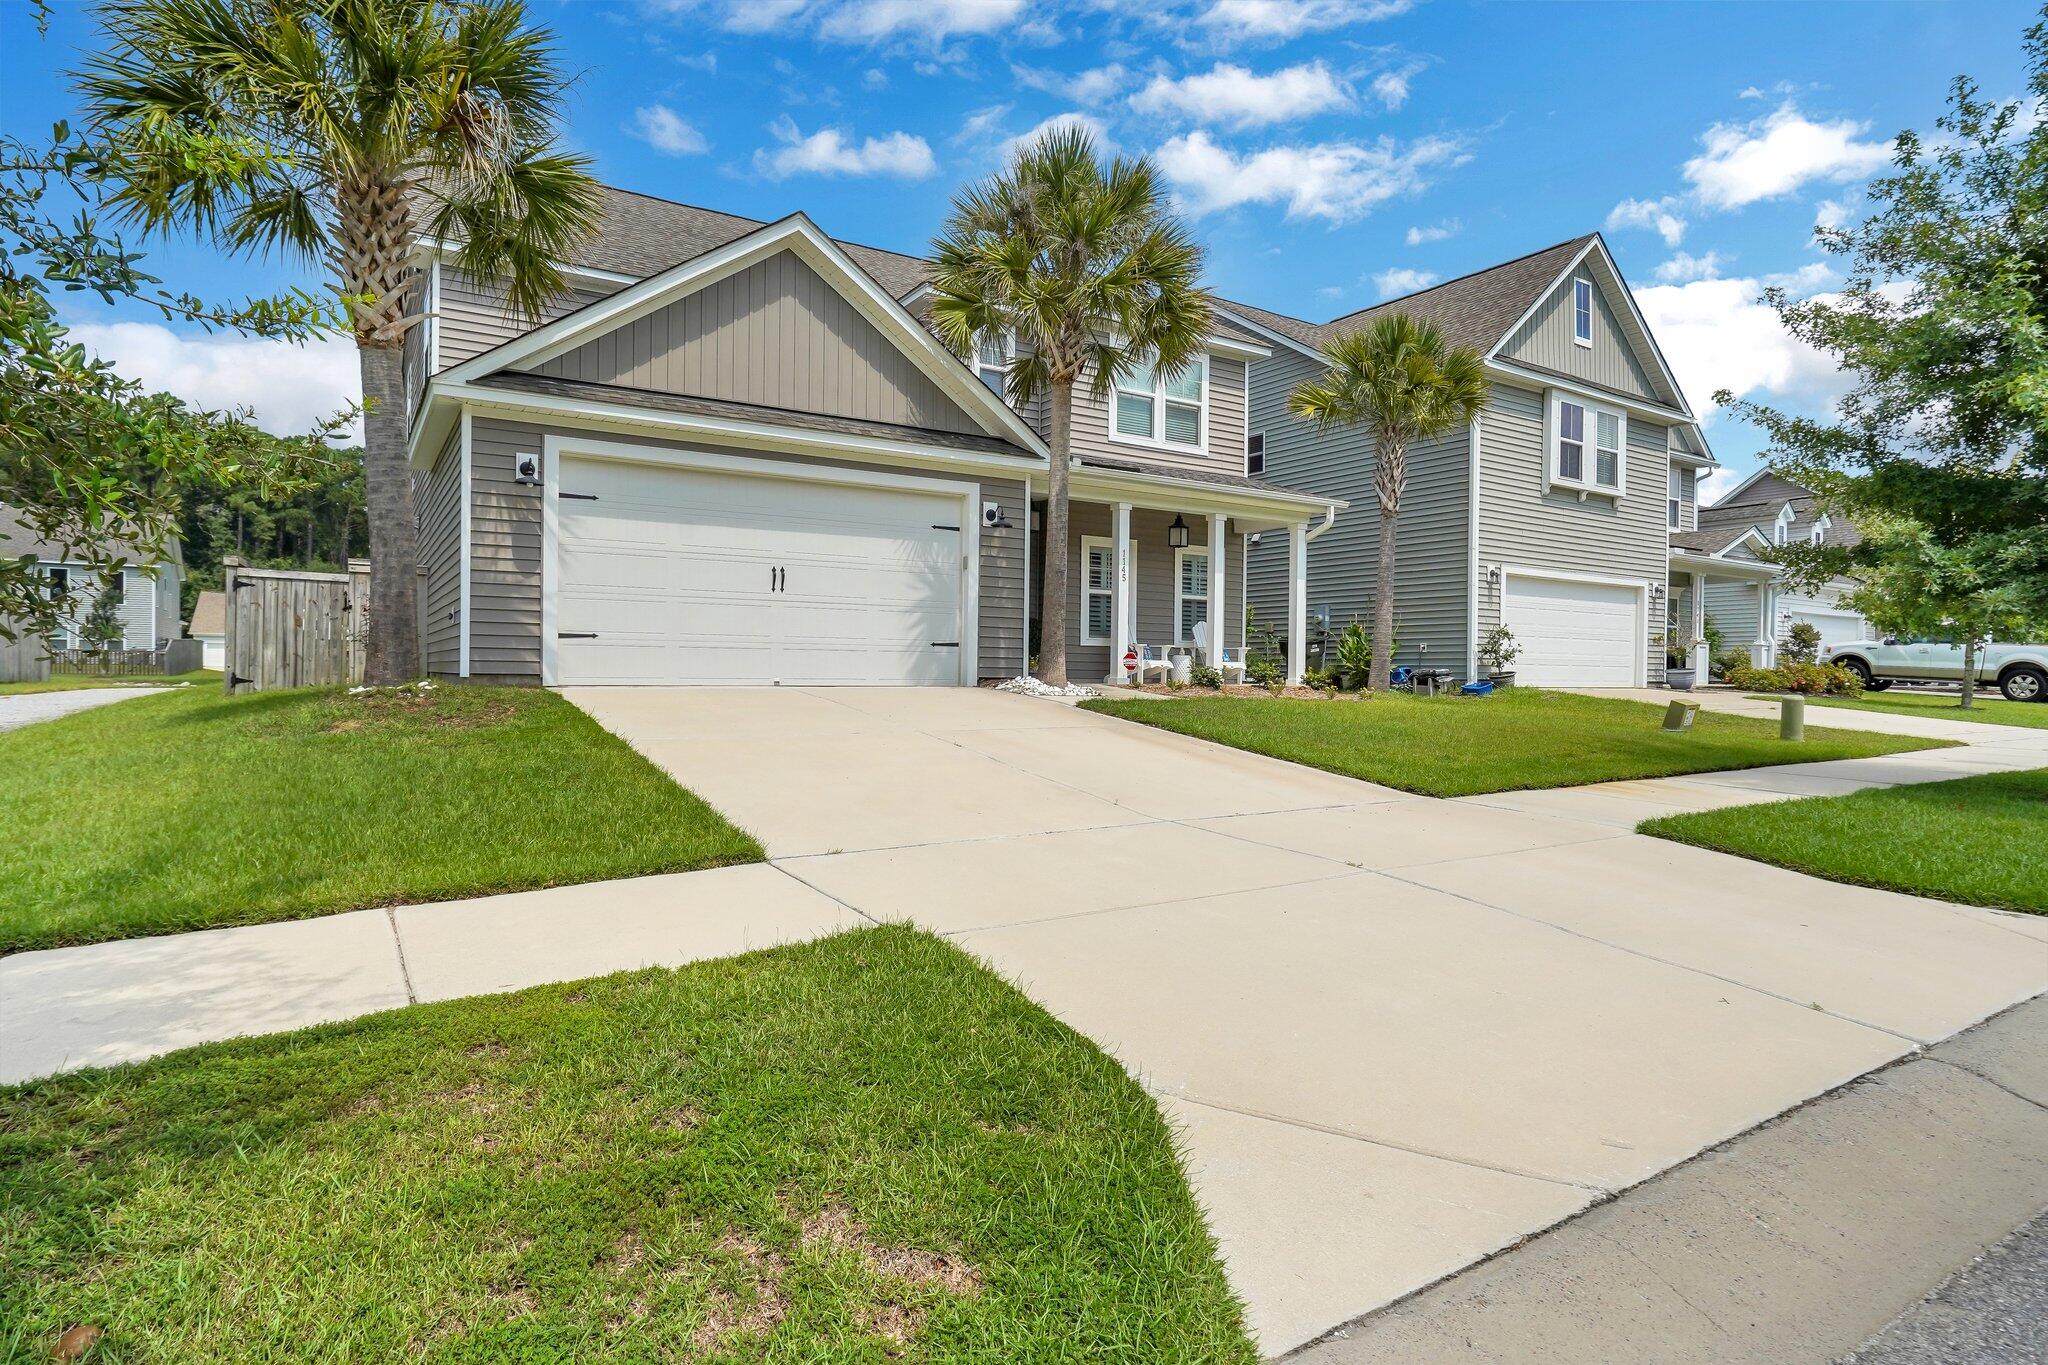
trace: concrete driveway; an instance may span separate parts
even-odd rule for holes
[[[162,686],[87,688],[0,696],[0,732],[139,697],[162,694],[170,690]]]
[[[1651,783],[1550,809],[1421,798],[1038,701],[978,690],[683,690],[570,690],[569,697],[763,841],[776,867],[868,919],[912,921],[956,939],[1119,1058],[1156,1096],[1182,1134],[1189,1169],[1264,1349],[1277,1353],[1430,1282],[1830,1088],[2048,988],[2048,922],[1846,886],[1631,834],[1624,814],[1664,790]],[[1858,769],[1708,778],[1670,809],[1781,798],[1815,782],[1859,782]],[[2019,748],[1968,768],[2048,763],[2048,753]],[[1870,781],[1950,775],[1930,760]]]

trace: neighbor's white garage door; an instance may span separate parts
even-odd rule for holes
[[[1523,651],[1514,666],[1518,682],[1549,687],[1628,687],[1636,684],[1638,657],[1643,651],[1637,619],[1638,591],[1632,587],[1509,575],[1502,617]]]
[[[961,502],[957,497],[918,491],[571,457],[561,461],[556,509],[556,682],[560,684],[950,684],[960,682],[963,632]]]
[[[1819,607],[1787,606],[1787,625],[1803,622],[1811,623],[1818,631],[1823,645],[1847,643],[1870,638],[1867,624],[1861,616],[1853,612]]]

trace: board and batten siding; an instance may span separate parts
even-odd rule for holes
[[[506,310],[504,289],[474,279],[445,260],[441,264],[437,315],[438,363],[445,370],[557,318],[584,307],[624,288],[623,284],[583,280],[563,292],[546,306],[538,322]]]
[[[1501,357],[1579,379],[1610,389],[1653,401],[1663,401],[1618,323],[1614,306],[1592,272],[1582,270],[1559,285],[1501,347]],[[1578,344],[1574,338],[1574,279],[1587,279],[1594,284],[1591,347]]]
[[[716,449],[610,431],[585,433],[575,428],[476,416],[472,423],[471,676],[538,685],[541,672],[541,623],[542,489],[513,480],[515,455],[543,453],[547,436],[589,435],[604,442],[643,445],[656,449]],[[980,599],[977,626],[978,670],[982,678],[1008,678],[1025,671],[1025,487],[1022,480],[997,479],[982,475],[962,479],[979,484],[980,499],[1002,502],[1009,527],[980,527]],[[896,472],[889,467],[781,453],[746,452],[751,455],[792,464]]]
[[[899,344],[870,322],[845,296],[793,253],[785,250],[537,366],[531,372],[556,378],[701,397],[959,433],[980,434],[983,426],[956,403]]]
[[[1545,393],[1496,383],[1482,419],[1479,557],[1482,569],[1479,609],[1481,637],[1500,622],[1501,586],[1483,578],[1487,564],[1560,571],[1564,575],[1601,575],[1661,585],[1667,581],[1666,476],[1669,462],[1666,427],[1633,416],[1627,422],[1625,497],[1590,495],[1581,500],[1576,491],[1545,491]],[[1649,682],[1661,682],[1664,666],[1662,611],[1651,607],[1644,644]]]
[[[1376,585],[1379,526],[1372,439],[1362,428],[1338,428],[1323,432],[1286,410],[1287,395],[1300,381],[1320,375],[1323,365],[1288,349],[1251,367],[1251,429],[1265,434],[1265,479],[1285,487],[1350,501],[1331,529],[1309,545],[1308,608],[1311,616],[1326,608],[1333,631],[1356,619],[1370,627]],[[1404,496],[1397,523],[1395,593],[1396,663],[1452,668],[1461,678],[1465,674],[1469,540],[1469,434],[1465,429],[1410,447]],[[1285,632],[1288,602],[1288,532],[1266,532],[1249,549],[1249,597],[1260,624]]]
[[[1178,639],[1175,617],[1175,552],[1168,544],[1168,531],[1175,512],[1134,507],[1130,517],[1130,533],[1135,552],[1136,636],[1133,642],[1159,647],[1189,643]],[[1114,509],[1108,504],[1076,501],[1071,504],[1068,567],[1068,669],[1070,680],[1088,684],[1108,677],[1112,646],[1108,641],[1092,643],[1086,640],[1086,582],[1083,537],[1109,538],[1114,526]],[[1243,649],[1246,536],[1226,529],[1226,650]],[[1208,542],[1208,515],[1183,514],[1189,527],[1189,548],[1205,548]],[[1043,554],[1041,534],[1037,553]]]
[[[1095,367],[1086,365],[1073,390],[1072,450],[1076,458],[1094,457],[1155,465],[1167,472],[1188,469],[1244,475],[1248,365],[1242,360],[1212,355],[1206,358],[1209,367],[1205,441],[1201,450],[1183,449],[1116,438],[1112,434],[1113,391],[1098,398],[1093,391]],[[1032,424],[1046,436],[1042,410]]]
[[[416,481],[419,562],[423,573],[419,584],[422,646],[426,673],[439,677],[457,676],[460,664],[460,542],[462,459],[459,422],[438,454],[432,468]]]

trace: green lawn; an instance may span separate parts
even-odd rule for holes
[[[104,677],[73,675],[56,675],[45,681],[0,683],[0,696],[29,694],[94,688],[174,685],[182,683],[219,685],[222,675],[219,671],[200,669],[177,675],[150,675],[115,677]]]
[[[1114,1062],[950,944],[893,926],[723,961],[397,1011],[348,1024],[193,1049],[151,1062],[0,1091],[0,1358],[42,1360],[73,1326],[105,1331],[95,1359],[130,1361],[523,1361],[1036,1362],[1251,1364],[1256,1358],[1161,1119],[1148,1097]]]
[[[2013,702],[1979,692],[1969,712],[1962,710],[1956,695],[1888,691],[1881,693],[1867,692],[1857,697],[1809,698],[1809,705],[1834,707],[2032,728],[2048,728],[2048,704]],[[1761,697],[1775,702],[1777,697]]]
[[[1397,788],[1438,797],[1884,754],[1933,747],[1942,743],[1849,730],[1811,728],[1804,743],[1779,741],[1775,722],[1701,711],[1690,733],[1672,735],[1660,731],[1663,708],[1652,704],[1517,687],[1487,698],[1419,698],[1400,693],[1333,701],[1219,697],[1153,700],[1102,699],[1081,703],[1089,709]]]
[[[2048,769],[1862,791],[1843,796],[1748,806],[1661,818],[1640,825],[1641,832],[1764,861],[1821,877],[1977,905],[2048,914]]]
[[[210,688],[181,689],[0,734],[0,952],[754,861],[764,856],[755,842],[561,698],[536,689],[445,687],[353,696],[329,688],[228,698]]]

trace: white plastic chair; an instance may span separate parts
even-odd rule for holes
[[[1227,682],[1244,682],[1246,675],[1245,662],[1241,651],[1233,652],[1226,647],[1217,652],[1215,666]],[[1202,659],[1206,660],[1211,657],[1208,642],[1208,623],[1204,620],[1194,622],[1193,631],[1195,646]]]
[[[1141,684],[1145,682],[1150,671],[1157,670],[1163,683],[1170,677],[1171,661],[1169,648],[1140,644],[1133,645],[1137,658],[1133,673],[1133,681]]]

